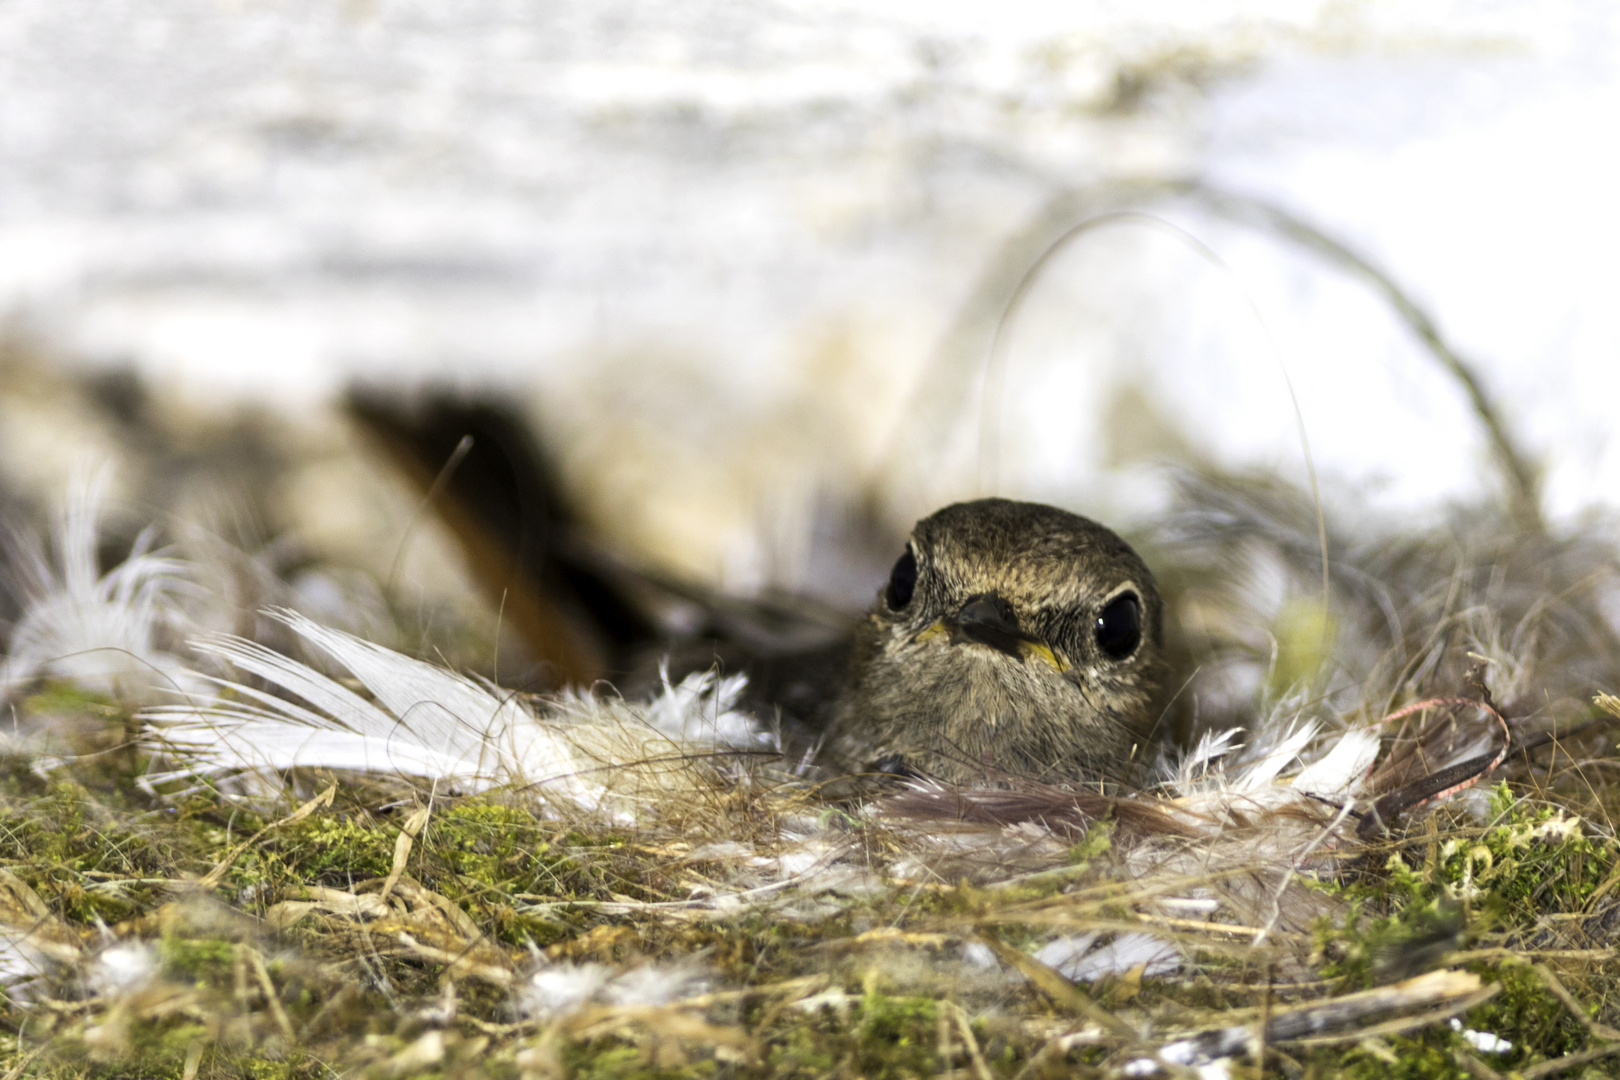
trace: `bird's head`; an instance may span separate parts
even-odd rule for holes
[[[1107,528],[1080,516],[1040,504],[988,499],[948,506],[918,523],[862,629],[844,730],[847,745],[872,743],[879,760],[897,758],[919,771],[958,780],[990,769],[1056,779],[1101,778],[1126,766],[1143,739],[1161,680],[1161,603],[1152,574],[1128,544]]]

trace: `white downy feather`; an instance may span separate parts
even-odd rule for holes
[[[1322,799],[1353,804],[1368,770],[1381,749],[1377,731],[1347,729],[1325,746],[1317,723],[1289,723],[1274,736],[1262,729],[1251,743],[1259,746],[1242,765],[1230,758],[1189,778],[1184,769],[1170,786],[1168,806],[1173,806],[1188,824],[1209,838],[1203,855],[1207,866],[1212,847],[1235,823],[1247,822],[1236,858],[1247,858],[1257,867],[1289,868],[1303,852],[1332,846],[1344,826],[1343,815],[1334,815]],[[1340,818],[1323,833],[1324,825],[1311,823],[1316,817],[1335,818]],[[1291,807],[1309,812],[1297,815],[1281,813]],[[1264,827],[1254,825],[1261,820],[1270,823]]]
[[[1174,789],[1184,791],[1190,790],[1215,766],[1219,760],[1237,748],[1237,738],[1242,732],[1242,728],[1231,728],[1220,731],[1205,731],[1193,751],[1181,757],[1173,767],[1166,767],[1164,771],[1170,776],[1169,785]]]
[[[685,753],[759,743],[763,733],[733,707],[743,685],[739,676],[720,680],[708,673],[691,676],[645,706],[573,693],[557,698],[552,711],[542,716],[517,695],[318,624],[292,611],[270,613],[354,675],[376,700],[369,701],[313,668],[241,638],[214,635],[194,646],[281,690],[278,696],[235,681],[203,676],[223,695],[188,693],[184,703],[151,707],[142,713],[154,738],[183,762],[176,770],[149,778],[154,784],[197,773],[272,772],[308,766],[403,774],[445,783],[455,790],[476,791],[496,786],[527,787],[536,795],[587,812],[610,808],[617,820],[633,817],[627,802],[669,780]],[[630,770],[632,763],[658,761],[663,768]]]
[[[1271,787],[1284,770],[1298,763],[1301,755],[1317,736],[1317,725],[1308,722],[1285,730],[1281,738],[1264,750],[1257,759],[1243,766],[1228,782],[1232,790],[1249,794],[1259,793]]]
[[[1324,796],[1338,796],[1353,795],[1373,765],[1380,750],[1380,736],[1376,730],[1346,730],[1324,756],[1302,768],[1292,777],[1290,784],[1295,791],[1305,794]]]

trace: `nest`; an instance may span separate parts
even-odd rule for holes
[[[95,498],[70,501],[50,560],[38,556],[8,673],[14,706],[0,835],[0,958],[10,1074],[113,1075],[893,1076],[1230,1075],[1255,1063],[1288,1075],[1547,1076],[1598,1067],[1620,1048],[1612,933],[1620,911],[1611,720],[1620,717],[1620,646],[1609,618],[1616,554],[1595,530],[1559,536],[1464,512],[1435,534],[1318,531],[1310,499],[1269,483],[1205,476],[1188,481],[1180,507],[1145,543],[1162,566],[1193,679],[1181,699],[1181,753],[1166,755],[1155,786],[1125,796],[1007,779],[975,790],[912,783],[853,795],[775,757],[769,726],[740,711],[738,682],[698,675],[637,703],[606,694],[522,695],[275,609],[260,640],[183,629],[244,624],[240,611],[208,617],[207,565],[140,547],[106,575],[95,569]],[[1319,595],[1322,548],[1329,552],[1328,605],[1301,619],[1301,598]]]

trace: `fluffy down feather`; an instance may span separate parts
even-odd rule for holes
[[[50,556],[36,537],[16,535],[11,543],[15,585],[23,600],[23,614],[11,634],[7,658],[0,667],[0,685],[9,694],[38,676],[65,679],[99,693],[137,699],[150,694],[153,686],[188,686],[185,663],[168,648],[185,623],[178,600],[187,576],[184,562],[152,552],[153,529],[141,532],[127,557],[105,574],[99,573],[97,555],[100,524],[110,473],[105,469],[76,478],[52,520]]]

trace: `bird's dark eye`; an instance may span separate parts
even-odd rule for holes
[[[1098,614],[1095,625],[1095,639],[1103,654],[1114,660],[1123,660],[1135,651],[1141,640],[1141,603],[1134,593],[1125,593],[1108,603]]]
[[[918,565],[912,549],[908,546],[903,555],[898,559],[893,568],[885,592],[885,602],[890,610],[899,611],[908,605],[913,595],[918,573]]]

